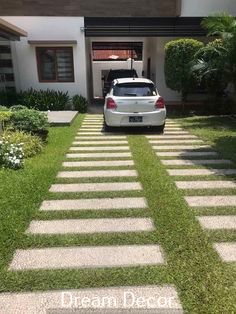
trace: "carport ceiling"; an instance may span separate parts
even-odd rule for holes
[[[192,37],[205,36],[206,34],[201,25],[202,18],[196,17],[195,18],[191,17],[163,18],[103,18],[97,18],[89,17],[85,19],[85,35],[88,37],[116,37],[120,36],[127,37],[186,37],[190,36]]]

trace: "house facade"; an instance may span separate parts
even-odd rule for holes
[[[142,4],[135,0],[101,0],[74,0],[64,1],[38,0],[34,1],[22,0],[10,0],[1,2],[0,11],[2,23],[0,21],[0,88],[22,90],[33,89],[52,89],[64,91],[68,91],[70,95],[80,94],[89,99],[102,96],[102,77],[109,69],[134,67],[140,75],[151,78],[157,85],[160,92],[167,101],[179,101],[179,95],[166,87],[164,75],[164,47],[167,42],[175,38],[186,37],[194,37],[204,41],[206,36],[200,25],[202,18],[215,12],[226,11],[236,16],[235,0],[164,0],[147,0]],[[8,23],[8,29],[4,28],[4,23]],[[106,57],[98,59],[98,55]],[[101,49],[100,53],[94,51]],[[131,55],[126,53],[131,50]],[[110,53],[104,53],[110,49]]]

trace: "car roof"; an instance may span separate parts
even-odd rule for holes
[[[115,84],[130,83],[141,83],[154,84],[151,80],[144,78],[118,78],[120,79],[115,79],[114,82]]]

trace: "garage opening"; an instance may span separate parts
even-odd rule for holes
[[[92,59],[92,66],[93,88],[93,99],[102,99],[106,93],[104,87],[111,74],[119,71],[122,70],[120,73],[130,73],[126,70],[132,70],[136,71],[138,77],[142,77],[143,61],[143,41],[135,41],[131,42],[121,41],[120,42],[116,41],[91,41]]]

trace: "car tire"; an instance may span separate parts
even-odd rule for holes
[[[155,127],[155,131],[161,134],[163,134],[164,133],[165,125],[164,123],[162,126]]]
[[[109,132],[111,129],[106,123],[104,119],[103,128],[104,132]]]

